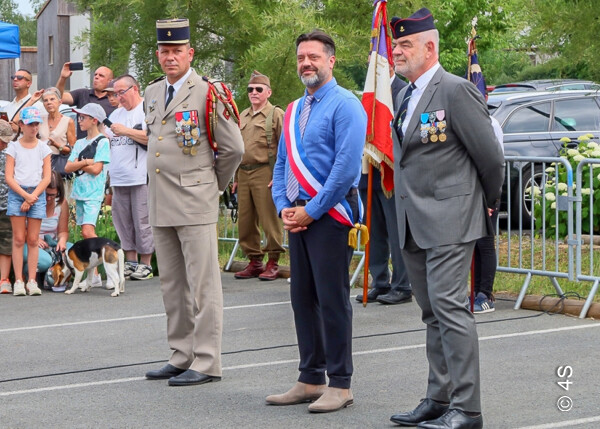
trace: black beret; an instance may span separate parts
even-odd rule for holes
[[[187,19],[170,19],[166,20],[156,20],[157,42],[159,44],[188,44],[190,39],[189,20]]]
[[[407,18],[392,17],[390,24],[392,31],[392,37],[397,39],[398,38],[434,29],[436,29],[433,19],[432,13],[426,8],[422,8]]]

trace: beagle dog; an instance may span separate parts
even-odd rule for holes
[[[114,292],[110,295],[115,297],[124,292],[124,285],[125,281],[124,272],[124,266],[125,260],[124,251],[120,248],[119,244],[106,238],[97,237],[82,240],[75,243],[69,250],[65,252],[63,260],[57,263],[51,268],[55,286],[61,286],[74,274],[73,286],[65,291],[66,294],[71,294],[79,287],[84,273],[87,272],[87,280],[85,284],[80,287],[84,293],[91,288],[91,280],[95,266],[96,267],[103,263],[107,278],[107,287],[111,284],[114,288]]]

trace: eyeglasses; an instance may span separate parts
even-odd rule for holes
[[[125,96],[124,95],[125,93],[130,90],[133,86],[133,85],[122,91],[115,91],[115,95],[119,97]]]
[[[50,193],[46,192],[46,198],[57,198],[58,194],[57,192],[53,193]]]
[[[251,94],[255,89],[259,94],[263,92],[264,88],[262,87],[247,87],[247,90],[248,94]]]
[[[79,114],[78,118],[76,119],[80,122],[88,118],[92,119],[91,118],[91,116]]]
[[[11,75],[11,80],[15,80],[15,79],[20,81],[24,79],[29,81],[29,80],[26,76],[20,75]]]

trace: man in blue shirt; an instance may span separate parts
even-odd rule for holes
[[[287,393],[267,396],[267,404],[288,405],[317,400],[307,408],[312,412],[330,412],[352,405],[353,397],[350,388],[352,372],[352,310],[349,300],[349,264],[353,251],[348,245],[348,234],[353,224],[360,220],[359,210],[360,202],[357,190],[360,174],[361,157],[365,140],[367,119],[361,104],[352,93],[338,86],[332,72],[335,62],[335,45],[330,36],[318,29],[310,33],[303,34],[296,39],[298,76],[306,87],[305,95],[288,106],[274,170],[272,193],[275,205],[289,234],[291,274],[291,298],[299,347],[300,359],[298,382]],[[325,370],[330,381],[326,387]]]

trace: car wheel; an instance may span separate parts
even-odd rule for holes
[[[526,190],[532,186],[532,179],[534,185],[543,190],[544,185],[547,180],[547,174],[543,171],[542,166],[538,165],[534,166],[534,172],[532,178],[531,170],[531,165],[523,168],[522,177],[522,185],[520,189],[518,180],[513,186],[511,208],[511,220],[514,226],[518,226],[519,222],[519,207],[521,207],[522,224],[523,228],[530,228],[531,224],[533,207],[533,202],[532,193]]]

